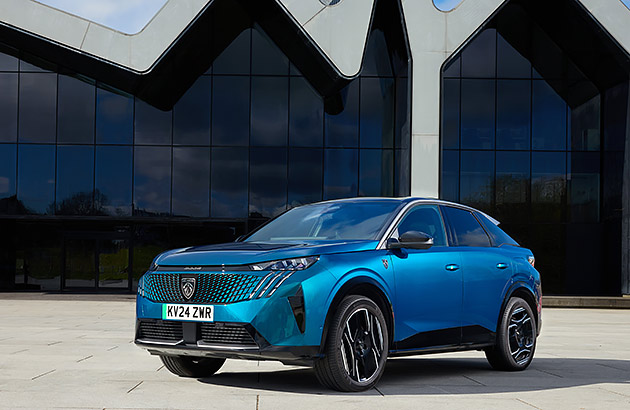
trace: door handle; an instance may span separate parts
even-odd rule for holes
[[[504,269],[508,268],[508,264],[506,263],[497,263],[496,267],[499,269]]]
[[[460,268],[459,265],[455,264],[450,264],[445,266],[445,269],[449,271],[455,271],[459,269]]]

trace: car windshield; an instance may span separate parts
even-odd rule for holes
[[[302,240],[376,240],[379,233],[392,214],[401,203],[397,201],[359,201],[355,202],[334,202],[309,205],[295,208],[281,215],[246,238],[244,242],[278,242]]]

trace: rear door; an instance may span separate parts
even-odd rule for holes
[[[492,342],[496,331],[499,316],[504,294],[509,284],[513,269],[511,258],[507,257],[501,248],[493,247],[490,239],[486,232],[473,213],[464,209],[442,205],[442,210],[447,222],[449,237],[449,243],[453,248],[458,250],[462,260],[463,291],[462,343],[481,343]]]
[[[459,268],[459,255],[448,247],[443,222],[438,205],[418,205],[409,210],[398,225],[391,237],[396,238],[408,231],[421,231],[434,237],[434,246],[428,249],[402,249],[389,251],[394,270],[396,293],[395,304],[396,338],[398,350],[417,349],[426,347],[459,344],[461,337],[462,274]]]

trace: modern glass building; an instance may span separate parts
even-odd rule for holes
[[[356,196],[416,196],[439,197],[472,205],[495,216],[509,234],[534,251],[546,294],[603,295],[630,294],[630,172],[627,147],[630,136],[629,74],[630,70],[630,11],[618,0],[558,0],[551,4],[542,0],[466,0],[449,12],[438,11],[430,0],[344,0],[337,2],[314,0],[194,0],[185,10],[169,0],[142,32],[129,36],[29,0],[0,19],[0,290],[129,292],[157,252],[171,248],[229,241],[291,207],[320,200]]]

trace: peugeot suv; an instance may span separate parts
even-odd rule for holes
[[[541,284],[531,251],[522,247],[498,227],[498,221],[470,207],[433,199],[411,198],[357,198],[322,202],[293,208],[244,237],[230,243],[171,250],[157,256],[138,284],[135,343],[162,360],[166,368],[179,377],[208,377],[219,370],[226,359],[277,360],[284,363],[312,366],[322,385],[341,391],[358,391],[372,388],[383,374],[387,357],[465,350],[483,350],[492,368],[504,370],[523,370],[531,363],[541,325]]]

